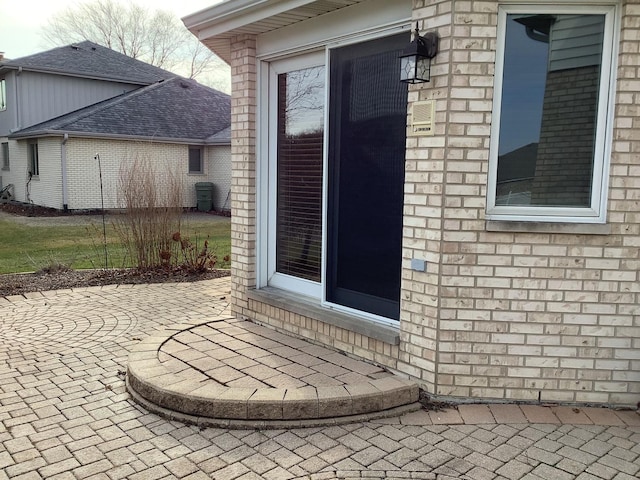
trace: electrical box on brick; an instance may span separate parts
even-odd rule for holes
[[[419,135],[430,136],[434,135],[435,119],[435,101],[431,100],[414,102],[412,112],[411,131],[413,135]]]

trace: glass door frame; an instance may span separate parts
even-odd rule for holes
[[[322,298],[323,281],[319,283],[277,272],[276,267],[277,227],[276,221],[277,197],[278,137],[278,75],[307,68],[326,66],[326,52],[323,50],[315,52],[270,62],[268,70],[268,116],[267,120],[268,162],[268,210],[267,214],[268,222],[267,226],[266,279],[268,285],[287,290],[292,290],[307,296],[315,298]],[[323,246],[321,274],[324,279],[325,207],[325,184],[324,171],[326,160],[326,151],[327,137],[325,129],[324,134],[323,172],[322,229],[321,237]],[[327,121],[325,108],[323,125],[326,130]],[[327,74],[325,70],[325,106],[327,91],[326,84]]]
[[[368,32],[346,36],[337,40],[325,42],[316,48],[300,52],[287,52],[286,56],[265,57],[258,60],[257,76],[259,80],[259,87],[257,93],[257,120],[256,157],[259,159],[256,164],[256,188],[257,192],[256,213],[256,288],[272,287],[303,295],[315,300],[323,307],[371,322],[398,327],[398,320],[380,316],[342,305],[329,302],[326,298],[328,180],[328,127],[329,77],[330,73],[329,62],[330,54],[333,49],[401,33],[411,31],[411,23],[402,23]],[[277,114],[277,90],[277,74],[285,72],[324,64],[326,70],[325,87],[323,183],[322,227],[322,257],[321,282],[317,283],[280,274],[275,271],[276,225],[275,223],[277,158]]]

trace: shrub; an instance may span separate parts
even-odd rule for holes
[[[183,238],[179,232],[175,232],[171,238],[178,246],[178,251],[180,259],[178,262],[182,268],[192,273],[199,273],[215,267],[217,260],[215,253],[210,250],[208,240],[204,240],[202,248],[199,248],[197,241],[194,245],[189,238]]]
[[[173,232],[180,232],[183,200],[183,184],[174,170],[168,167],[160,171],[154,162],[147,158],[136,157],[131,164],[121,169],[119,177],[119,205],[123,210],[123,214],[118,216],[115,223],[116,230],[134,265],[141,269],[145,269],[171,265],[173,260],[172,238]]]

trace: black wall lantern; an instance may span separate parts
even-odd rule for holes
[[[410,44],[402,52],[400,56],[401,64],[401,81],[407,83],[413,84],[417,83],[430,82],[430,77],[431,59],[434,58],[438,51],[438,35],[434,32],[428,32],[424,36],[420,36],[417,23],[413,38]]]

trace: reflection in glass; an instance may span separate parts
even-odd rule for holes
[[[402,230],[408,88],[398,80],[398,73],[401,62],[399,55],[407,43],[407,34],[400,34],[331,50],[329,117],[328,187],[327,252],[327,301],[396,320],[399,316],[402,250]]]
[[[599,87],[603,43],[604,15],[530,15],[512,14],[507,16],[500,123],[496,200],[496,205],[519,205],[569,207],[590,207]]]
[[[321,269],[321,227],[324,118],[324,86],[325,68],[321,66],[285,73],[278,75],[278,133],[277,138],[278,160],[277,171],[276,268],[278,272],[313,281],[320,281]]]

